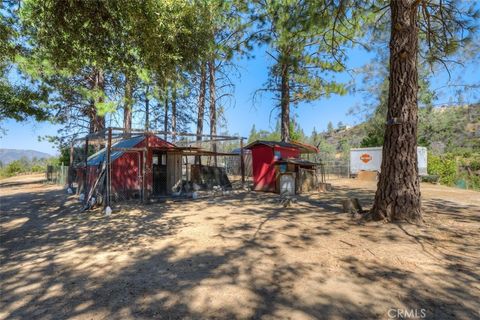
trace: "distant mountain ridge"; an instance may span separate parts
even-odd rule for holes
[[[443,106],[430,109],[424,108],[419,108],[418,139],[419,146],[424,146],[436,154],[441,154],[451,152],[461,148],[468,149],[472,151],[480,150],[480,103],[467,105],[458,105]],[[333,145],[337,153],[342,151],[342,143],[347,144],[349,148],[353,148],[362,147],[362,142],[368,132],[369,122],[368,120],[353,126],[347,126],[320,133],[329,145]],[[374,146],[381,146],[381,143]]]
[[[45,159],[53,157],[52,155],[46,153],[33,150],[15,149],[8,149],[0,148],[0,161],[5,165],[13,161],[21,159],[22,157],[26,157],[28,160],[32,160],[34,158],[41,159]]]

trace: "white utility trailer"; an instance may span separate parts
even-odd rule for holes
[[[371,147],[367,148],[352,148],[350,151],[350,175],[357,175],[361,171],[375,171],[380,172],[382,159],[382,147]],[[427,175],[427,147],[417,147],[418,166],[420,175]]]

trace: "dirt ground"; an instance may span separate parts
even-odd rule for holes
[[[248,192],[207,200],[146,205],[130,204],[106,218],[100,211],[81,213],[76,199],[57,186],[43,184],[41,175],[0,181],[1,209],[1,298],[0,319],[204,319],[399,319],[403,318],[448,319],[479,319],[480,312],[480,193],[431,185],[422,185],[425,224],[421,227],[405,224],[359,223],[341,212],[341,200],[348,196],[358,197],[367,210],[371,205],[375,183],[350,180],[335,180],[333,192],[300,196],[296,204],[286,209],[279,205],[278,195]]]

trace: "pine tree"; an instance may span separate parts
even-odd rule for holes
[[[328,133],[332,133],[334,131],[334,127],[332,122],[330,120],[327,125],[327,131]]]
[[[422,48],[419,44],[419,34],[425,35],[426,55],[432,63],[438,61],[445,63],[445,58],[454,53],[474,31],[475,20],[478,16],[478,12],[473,5],[467,8],[453,1],[425,1],[391,0],[389,4],[391,33],[390,40],[389,87],[387,114],[383,148],[381,171],[374,203],[369,218],[377,220],[418,222],[422,220],[420,189],[417,162],[418,95],[418,56]]]
[[[253,124],[251,129],[250,132],[248,139],[248,143],[254,142],[254,141],[258,140],[257,133],[255,126],[255,124]]]
[[[273,60],[273,64],[269,70],[269,79],[262,91],[269,91],[275,93],[280,108],[281,134],[282,141],[287,141],[291,138],[290,125],[290,106],[303,102],[313,101],[321,97],[327,97],[332,94],[346,94],[345,86],[325,76],[329,73],[344,71],[345,56],[341,48],[352,36],[360,31],[360,26],[335,25],[332,15],[332,11],[328,2],[302,1],[294,1],[286,0],[280,1],[258,0],[255,8],[263,39],[269,46],[267,53]],[[333,27],[338,32],[335,36],[331,31]],[[351,15],[351,19],[355,20],[355,15]]]

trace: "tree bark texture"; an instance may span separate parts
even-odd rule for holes
[[[86,107],[85,115],[89,118],[89,133],[95,133],[105,129],[105,117],[99,114],[98,109],[98,104],[104,101],[102,96],[97,98],[92,98],[89,103],[88,107]],[[104,77],[102,69],[94,69],[90,78],[90,89],[93,91],[104,91]],[[103,146],[100,140],[95,140],[94,150],[99,151]]]
[[[164,115],[164,130],[165,134],[164,135],[164,140],[167,140],[168,124],[168,90],[166,87],[165,92],[165,98]]]
[[[145,89],[145,130],[149,130],[150,129],[149,118],[149,111],[150,113],[149,102],[150,102],[149,99],[148,95],[149,93],[149,86],[147,85]]]
[[[201,66],[200,75],[200,81],[199,96],[198,103],[197,126],[196,134],[197,134],[196,140],[201,141],[203,137],[199,136],[203,134],[203,125],[205,109],[206,84],[207,79],[206,72],[206,65],[202,62]],[[201,164],[201,157],[196,155],[195,160],[195,164]]]
[[[390,67],[387,121],[384,138],[381,170],[373,207],[368,217],[375,220],[400,221],[407,221],[415,223],[422,222],[420,188],[417,161],[417,135],[418,107],[417,103],[418,83],[417,61],[418,45],[417,8],[413,0],[390,0],[391,14]]]
[[[290,109],[289,111],[290,97],[289,76],[288,72],[289,70],[287,62],[282,62],[281,65],[281,141],[286,142],[290,142]]]
[[[130,137],[131,133],[132,125],[132,115],[133,95],[133,91],[132,80],[130,76],[126,75],[125,82],[125,95],[124,116],[124,121],[123,126],[124,124],[124,133],[125,137]]]
[[[97,108],[97,104],[103,102],[103,97],[98,97],[100,98],[90,100],[90,105],[87,114],[90,120],[90,127],[89,132],[92,133],[99,132],[105,128],[105,117],[99,114]],[[102,69],[95,69],[92,76],[91,87],[92,90],[96,90],[103,91],[104,89],[104,77]]]
[[[217,115],[216,112],[216,95],[215,72],[215,60],[210,60],[208,64],[209,70],[209,88],[210,106],[209,110],[210,118],[210,139],[213,140],[213,136],[217,135],[216,128]],[[216,143],[212,142],[212,151],[215,152],[217,151]],[[217,165],[217,158],[218,157],[214,156],[214,161],[216,167]]]
[[[174,86],[172,89],[172,99],[171,103],[172,109],[172,123],[171,121],[172,131],[175,133],[177,130],[177,97],[175,83]],[[176,138],[175,134],[173,134],[172,139],[174,142],[176,139]]]

